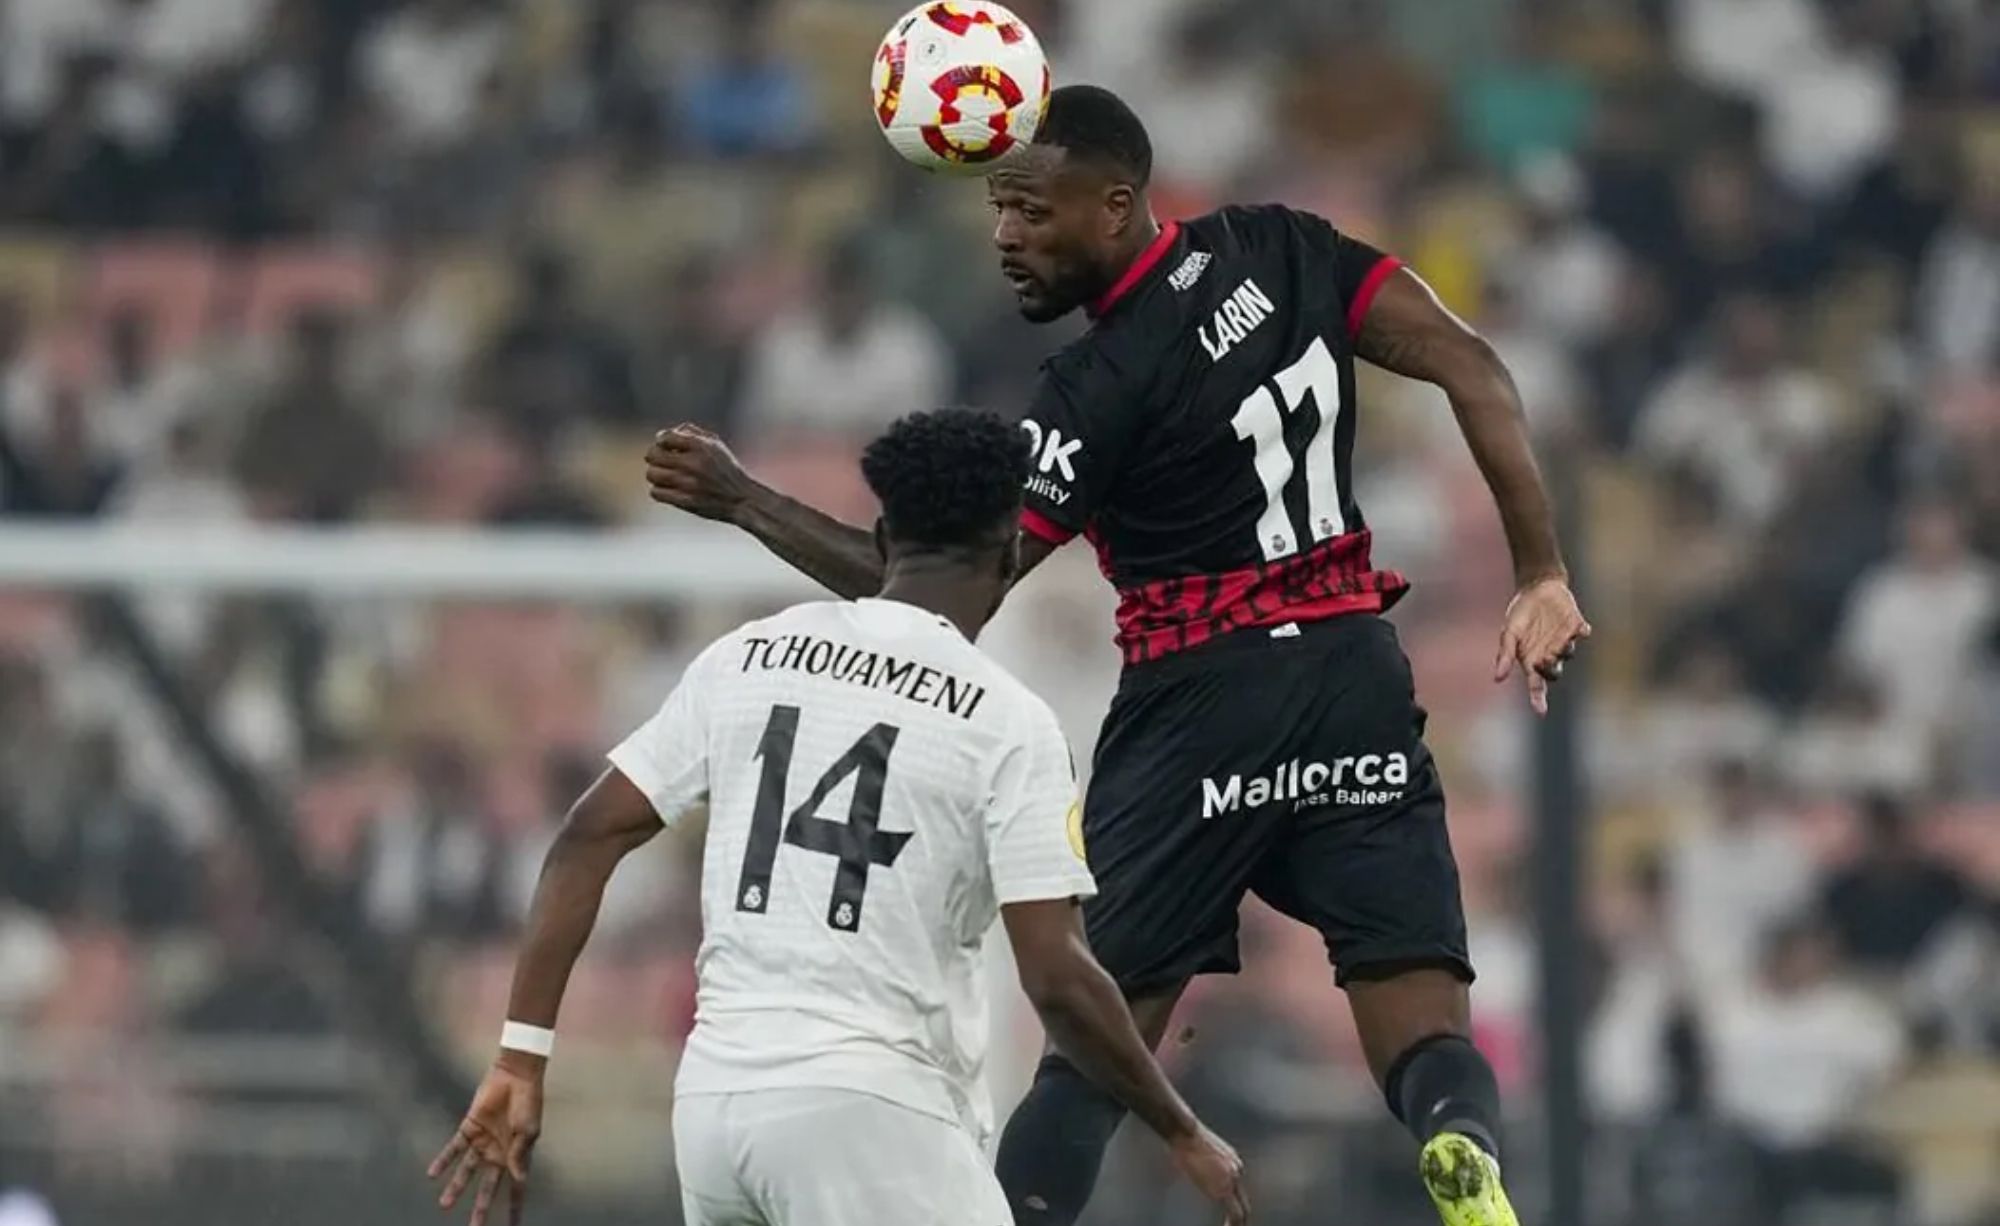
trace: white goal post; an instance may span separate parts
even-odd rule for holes
[[[0,527],[0,588],[294,593],[321,597],[540,598],[591,602],[685,596],[707,600],[806,599],[817,587],[732,529],[690,520],[668,529],[616,530],[485,529],[394,526],[339,527],[106,524],[14,524]]]

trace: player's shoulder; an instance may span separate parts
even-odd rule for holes
[[[1338,233],[1332,223],[1317,214],[1276,203],[1227,205],[1184,223],[1191,249],[1210,253],[1216,258],[1256,256],[1273,250],[1288,251],[1303,243],[1330,244]]]
[[[746,652],[763,643],[790,635],[825,634],[841,625],[841,611],[849,602],[834,600],[813,600],[799,603],[747,621],[717,637],[690,662],[686,672],[689,677],[706,677],[721,669],[728,672],[729,661],[740,661]]]

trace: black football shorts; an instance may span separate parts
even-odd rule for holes
[[[1339,983],[1410,966],[1442,966],[1471,981],[1457,870],[1448,840],[1441,783],[1422,736],[1426,714],[1415,704],[1411,669],[1391,624],[1372,614],[1354,614],[1304,626],[1240,630],[1197,651],[1127,668],[1102,730],[1082,816],[1088,860],[1100,890],[1084,911],[1090,942],[1099,959],[1131,996],[1172,986],[1195,974],[1238,971],[1238,909],[1247,891],[1322,933]]]

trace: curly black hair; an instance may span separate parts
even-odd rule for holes
[[[1148,132],[1136,113],[1112,91],[1095,85],[1075,84],[1053,89],[1035,143],[1063,148],[1073,158],[1095,162],[1128,180],[1133,187],[1143,189],[1149,182],[1153,161],[1153,151]]]
[[[863,476],[881,504],[885,529],[892,542],[922,549],[984,549],[1011,538],[1030,464],[1027,434],[988,411],[951,408],[904,416],[867,447],[861,461]]]

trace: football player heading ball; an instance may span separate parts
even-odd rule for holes
[[[1237,970],[1237,907],[1248,892],[1320,932],[1388,1107],[1423,1146],[1420,1173],[1447,1226],[1517,1226],[1499,1177],[1498,1091],[1492,1070],[1470,1041],[1465,924],[1438,780],[1407,660],[1384,614],[1409,588],[1402,575],[1377,567],[1352,476],[1359,361],[1440,387],[1494,496],[1512,556],[1516,587],[1501,620],[1494,680],[1519,672],[1536,713],[1590,629],[1574,600],[1514,381],[1490,345],[1444,307],[1412,269],[1314,215],[1281,206],[1227,207],[1201,218],[1159,223],[1148,204],[1152,149],[1142,122],[1110,91],[1082,85],[1054,89],[1035,140],[1000,157],[986,180],[1001,271],[1028,320],[1053,321],[1081,308],[1093,327],[1047,362],[1023,425],[1035,449],[1021,520],[1022,575],[1075,535],[1088,535],[1120,597],[1116,635],[1127,664],[1103,727],[1082,818],[1098,895],[1084,907],[1090,946],[1119,982],[1147,1043],[1157,1044],[1191,976]],[[850,599],[879,591],[883,572],[870,536],[753,481],[712,434],[686,428],[660,433],[647,458],[653,499],[744,528],[801,571]],[[1124,1108],[1053,1048],[1004,1132],[997,1168],[1019,1223],[1074,1223]]]

